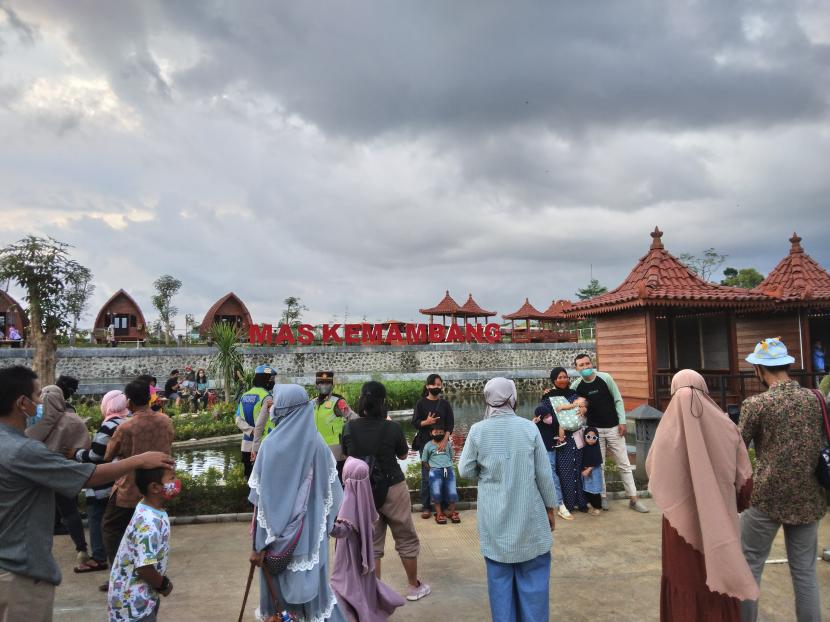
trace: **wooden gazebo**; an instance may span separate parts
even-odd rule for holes
[[[740,313],[737,318],[737,340],[739,353],[749,353],[762,337],[779,336],[796,360],[794,367],[803,370],[807,374],[814,373],[812,357],[812,343],[817,339],[823,343],[825,350],[830,346],[830,274],[804,251],[800,238],[795,232],[790,239],[790,251],[754,291],[770,298],[774,303],[771,310],[763,313]],[[739,355],[739,368],[746,371],[751,367]]]
[[[202,337],[206,336],[210,331],[214,324],[220,322],[225,322],[235,326],[241,330],[241,333],[247,337],[249,328],[253,322],[250,314],[246,306],[240,298],[234,292],[229,292],[213,304],[207,312],[199,328],[199,332]]]
[[[4,336],[4,340],[8,340],[9,327],[13,326],[17,329],[21,336],[25,338],[26,333],[25,328],[28,324],[28,320],[20,304],[10,295],[6,291],[0,290],[0,329]]]
[[[720,399],[723,407],[740,402],[742,396],[737,377],[739,355],[745,356],[744,348],[739,351],[737,340],[737,317],[739,313],[755,313],[773,308],[773,301],[761,292],[712,284],[701,279],[664,248],[661,231],[655,227],[650,248],[619,287],[602,295],[573,304],[567,313],[573,317],[596,317],[596,355],[598,368],[609,373],[615,378],[629,410],[646,403],[662,410],[668,401],[671,376],[679,369],[690,368],[703,372],[713,397]],[[765,331],[752,336],[753,344],[767,335]]]
[[[572,305],[571,301],[561,299],[552,301],[551,305],[542,313],[546,318],[541,322],[544,329],[544,341],[549,342],[573,342],[578,341],[578,332],[576,326],[576,319],[566,314]]]
[[[106,331],[109,325],[114,324],[116,341],[143,341],[146,333],[146,321],[140,308],[134,299],[125,290],[120,289],[104,304],[98,313],[94,325],[93,332],[96,342],[101,343],[106,342]]]
[[[460,310],[463,314],[465,321],[472,318],[474,323],[477,323],[480,318],[486,321],[489,318],[497,315],[497,311],[488,311],[482,308],[473,298],[471,293],[470,293],[466,302],[461,306]]]
[[[424,309],[419,309],[419,313],[429,316],[429,323],[433,324],[433,318],[440,316],[442,319],[442,325],[446,325],[446,318],[450,317],[453,323],[457,323],[457,318],[462,318],[467,317],[465,311],[462,311],[461,307],[450,295],[447,289],[445,295],[439,303],[433,307]]]
[[[526,343],[534,341],[541,341],[543,337],[541,328],[534,330],[531,325],[532,320],[541,324],[547,319],[544,313],[535,308],[526,297],[523,305],[515,312],[501,316],[511,322],[511,341],[515,343]],[[525,320],[525,329],[516,329],[515,324],[516,320]]]

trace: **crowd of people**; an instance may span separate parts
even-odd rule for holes
[[[276,385],[276,369],[261,364],[237,406],[236,422],[243,434],[241,450],[253,508],[249,587],[255,568],[259,568],[258,620],[384,620],[405,603],[429,596],[432,590],[419,573],[420,542],[401,461],[411,448],[400,425],[389,418],[385,385],[375,381],[364,383],[354,410],[334,390],[334,372],[317,371],[313,398],[299,385]],[[799,621],[821,619],[816,569],[817,527],[826,509],[826,495],[816,476],[819,452],[826,443],[822,426],[822,394],[801,388],[786,372],[793,361],[779,339],[767,339],[747,358],[767,391],[744,400],[737,427],[710,397],[701,374],[685,369],[673,376],[670,403],[659,426],[646,463],[651,494],[662,513],[663,567],[660,604],[661,620],[755,620],[763,566],[776,533],[783,526]],[[62,576],[51,554],[53,517],[56,508],[77,550],[76,572],[110,571],[106,590],[109,621],[155,620],[173,585],[167,574],[171,527],[164,505],[182,490],[172,468],[173,422],[157,413],[160,396],[153,377],[143,375],[101,399],[102,424],[92,437],[69,404],[79,382],[67,376],[42,389],[33,371],[18,365],[0,371],[0,620],[50,621],[55,588]],[[613,377],[596,369],[589,354],[575,357],[576,380],[562,367],[551,370],[552,387],[544,392],[531,420],[516,416],[517,394],[514,381],[498,376],[484,385],[483,419],[471,426],[457,463],[451,439],[456,421],[439,374],[429,374],[411,419],[416,432],[411,444],[421,459],[421,517],[441,524],[461,522],[455,472],[477,482],[477,520],[492,619],[528,622],[549,619],[551,553],[556,517],[572,521],[574,511],[597,517],[609,508],[603,469],[608,457],[616,462],[632,511],[649,512],[637,495],[625,441],[625,410]],[[380,579],[388,530],[409,583],[403,597]],[[181,400],[183,383],[175,369],[165,384],[164,398]],[[80,489],[86,490],[90,537],[87,544],[76,501]],[[757,463],[754,475],[747,448],[754,445]],[[337,541],[331,559],[328,538]],[[207,380],[198,370],[192,381]]]

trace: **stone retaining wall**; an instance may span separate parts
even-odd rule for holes
[[[361,380],[375,377],[421,379],[424,374],[438,372],[455,378],[453,385],[477,391],[487,378],[498,372],[515,377],[535,378],[537,382],[546,377],[546,371],[558,365],[572,369],[574,354],[585,351],[594,353],[594,343],[568,343],[564,344],[448,344],[393,346],[377,346],[243,347],[245,366],[252,367],[265,362],[273,365],[280,373],[281,381],[312,382],[316,370],[333,370],[344,380]],[[85,383],[127,379],[143,373],[150,373],[158,377],[161,384],[172,368],[182,369],[187,365],[207,368],[215,351],[213,347],[171,348],[120,348],[62,348],[58,350],[57,373],[73,375]],[[31,349],[0,349],[0,366],[31,363]]]

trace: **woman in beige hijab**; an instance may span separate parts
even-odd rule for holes
[[[710,622],[738,622],[740,618],[740,600],[757,600],[760,591],[747,565],[741,548],[738,513],[748,506],[752,488],[752,469],[747,451],[736,426],[710,397],[703,376],[691,370],[682,370],[674,376],[671,387],[672,399],[661,420],[646,462],[650,493],[663,514],[660,620],[676,622],[703,620]]]

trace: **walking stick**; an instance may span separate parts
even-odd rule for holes
[[[243,598],[242,606],[239,617],[238,622],[242,622],[244,614],[246,604],[252,581],[256,566],[255,566],[254,562],[251,562],[245,590]]]

